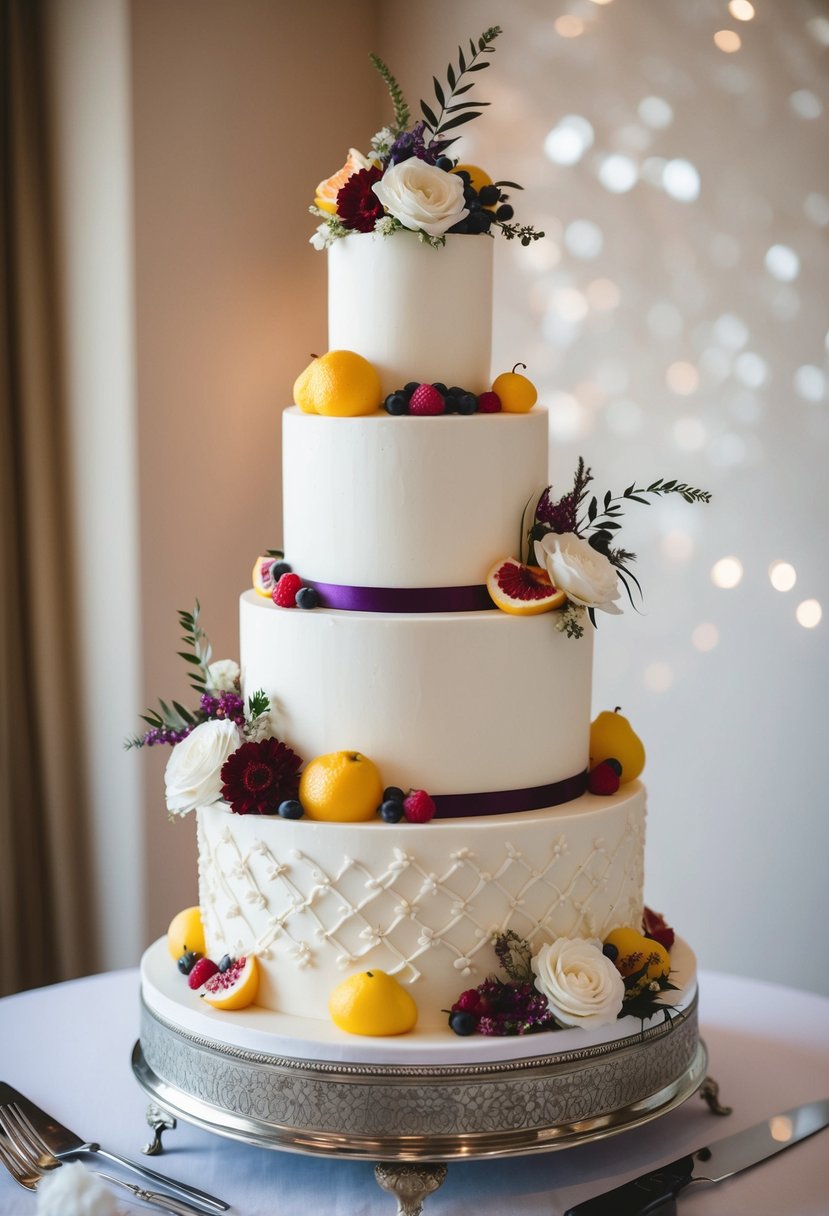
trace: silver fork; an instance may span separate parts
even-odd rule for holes
[[[23,1111],[15,1104],[9,1104],[0,1110],[0,1162],[8,1169],[15,1181],[27,1189],[35,1191],[42,1177],[64,1164],[46,1146]],[[100,1171],[94,1171],[107,1182],[125,1188],[137,1198],[175,1216],[203,1216],[200,1210],[186,1202],[160,1192],[150,1191]]]

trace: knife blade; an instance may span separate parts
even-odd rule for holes
[[[777,1114],[738,1133],[710,1143],[679,1159],[569,1209],[564,1216],[651,1216],[656,1213],[665,1216],[676,1212],[676,1196],[692,1182],[719,1182],[768,1158],[829,1126],[829,1098],[804,1104]]]
[[[15,1102],[24,1111],[36,1130],[55,1156],[65,1160],[94,1153],[145,1179],[162,1185],[186,1198],[208,1216],[213,1216],[230,1210],[227,1203],[191,1185],[156,1172],[143,1165],[104,1149],[98,1143],[84,1141],[75,1133],[71,1131],[6,1082],[0,1081],[0,1106]]]

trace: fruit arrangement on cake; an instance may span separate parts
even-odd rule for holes
[[[516,186],[455,158],[455,132],[486,104],[468,96],[501,31],[496,26],[459,51],[416,123],[389,68],[371,57],[390,90],[394,119],[317,188],[313,209],[321,222],[311,242],[329,256],[328,351],[313,357],[294,384],[294,404],[283,413],[284,546],[259,554],[240,604],[241,661],[214,661],[198,608],[179,614],[197,708],[161,701],[135,745],[172,744],[165,779],[169,814],[196,816],[199,857],[199,903],[173,920],[166,943],[187,1000],[222,1011],[268,1011],[347,1036],[514,1036],[611,1026],[624,1017],[669,1016],[673,994],[693,988],[692,960],[677,978],[670,927],[643,905],[644,747],[618,708],[591,717],[592,636],[599,612],[616,616],[640,589],[619,533],[624,508],[676,493],[690,503],[708,501],[708,493],[671,478],[596,495],[584,460],[563,493],[547,484],[548,423],[529,370],[519,361],[491,376],[493,235],[528,244],[544,235],[516,222],[510,197]]]

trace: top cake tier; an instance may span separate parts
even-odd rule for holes
[[[421,242],[415,233],[395,233],[393,237],[355,233],[335,242],[328,251],[328,344],[330,350],[352,350],[367,358],[379,371],[384,395],[413,380],[459,386],[478,395],[490,387],[492,317],[493,241],[485,236],[450,235],[440,249]]]

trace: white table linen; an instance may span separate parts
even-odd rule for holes
[[[144,1119],[148,1100],[132,1076],[130,1056],[139,1028],[139,987],[137,970],[98,975],[0,1000],[0,1076],[81,1135],[227,1199],[239,1216],[394,1216],[396,1202],[375,1184],[372,1162],[342,1161],[253,1148],[182,1123],[164,1136],[165,1152],[155,1159],[143,1158],[139,1148],[150,1136]],[[766,983],[702,971],[700,978],[701,1031],[710,1052],[710,1073],[720,1084],[722,1101],[735,1107],[727,1119],[713,1116],[698,1096],[649,1124],[604,1140],[546,1154],[450,1164],[446,1183],[425,1203],[425,1216],[559,1216],[568,1206],[790,1106],[829,1096],[829,999]],[[718,1186],[693,1188],[679,1200],[680,1216],[825,1216],[829,1209],[829,1128],[772,1160]],[[0,1166],[0,1212],[5,1216],[32,1216],[37,1200],[17,1187]],[[125,1212],[149,1212],[149,1208],[119,1200]]]

